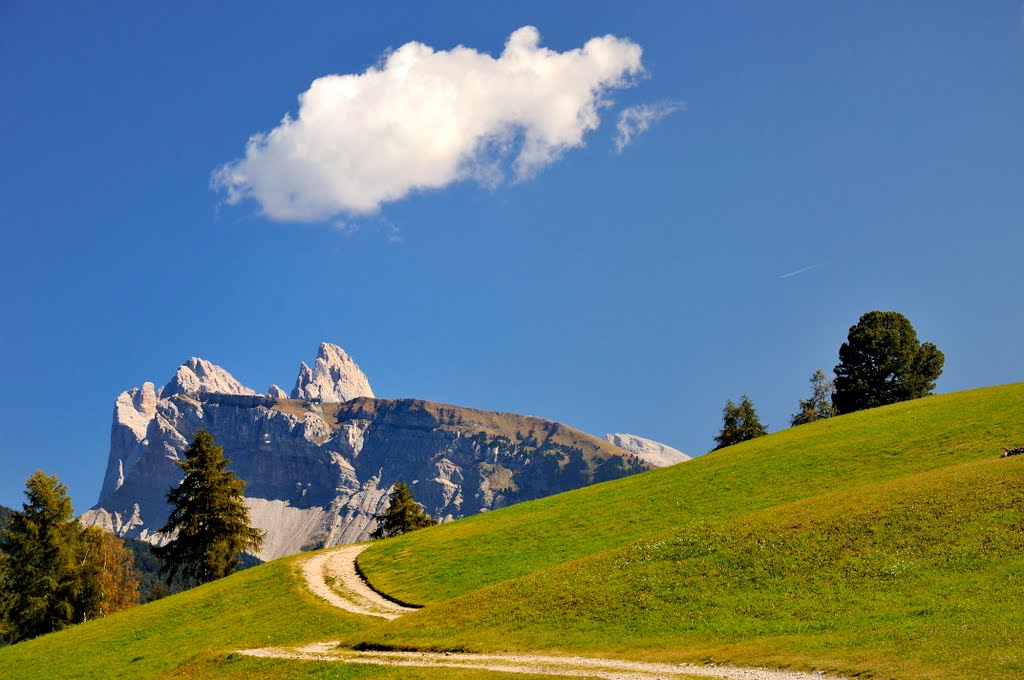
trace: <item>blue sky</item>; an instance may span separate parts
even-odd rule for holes
[[[324,339],[341,345],[360,363],[380,397],[414,397],[549,417],[594,433],[632,432],[695,454],[711,449],[725,399],[749,393],[770,430],[783,429],[815,368],[831,369],[850,325],[870,309],[899,310],[947,356],[939,392],[1024,380],[1021,258],[1024,253],[1024,28],[1020,3],[1008,2],[662,3],[470,3],[365,5],[334,3],[5,3],[0,6],[1,127],[0,351],[4,358],[0,410],[0,505],[18,505],[26,476],[39,467],[68,483],[78,512],[95,502],[105,465],[113,400],[120,391],[148,380],[163,384],[189,355],[207,357],[258,391],[273,383],[292,388],[300,359],[309,362]],[[340,214],[310,222],[268,219],[255,198],[231,205],[210,185],[212,172],[244,156],[249,136],[275,128],[317,77],[361,73],[412,40],[446,51],[460,44],[497,57],[512,32],[529,24],[539,29],[541,45],[561,53],[608,34],[642,47],[645,75],[628,88],[607,88],[599,126],[523,182],[513,177],[514,138],[502,183],[459,181],[382,204],[377,214]],[[615,153],[616,116],[630,106],[686,103]]]

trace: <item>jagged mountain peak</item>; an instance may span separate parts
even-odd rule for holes
[[[295,386],[291,393],[291,398],[311,401],[334,402],[344,402],[359,397],[374,398],[374,394],[366,376],[352,358],[339,346],[325,342],[320,345],[316,361],[311,369],[305,362],[301,363]]]
[[[150,383],[125,391],[115,401],[108,463],[98,503],[80,517],[81,522],[158,544],[168,539],[156,531],[168,518],[167,491],[181,483],[182,471],[177,464],[198,429],[209,431],[231,460],[231,467],[245,482],[251,523],[269,535],[258,557],[269,559],[317,547],[366,540],[387,503],[392,483],[401,480],[417,485],[417,499],[436,518],[448,520],[650,469],[651,465],[605,441],[553,421],[414,399],[375,399],[365,375],[341,348],[324,342],[312,367],[303,363],[293,398],[287,400],[279,387],[271,384],[266,395],[256,394],[218,366],[199,358],[190,358],[162,391]]]
[[[193,394],[202,393],[240,395],[256,395],[255,391],[243,385],[224,369],[206,360],[196,357],[191,357],[185,363],[181,365],[172,379],[163,389],[160,396],[166,398],[178,394]]]

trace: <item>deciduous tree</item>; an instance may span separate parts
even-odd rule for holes
[[[796,426],[832,417],[835,413],[835,408],[832,402],[832,396],[834,392],[834,381],[827,378],[822,369],[817,369],[812,375],[810,379],[812,390],[810,400],[799,399],[799,411],[790,418],[791,426]]]
[[[135,606],[139,603],[139,575],[135,568],[133,554],[118,537],[93,525],[85,529],[83,535],[83,551],[82,566],[84,574],[84,586],[83,599],[87,604],[87,608],[99,616],[105,616]]]

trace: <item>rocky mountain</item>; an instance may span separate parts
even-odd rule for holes
[[[225,370],[203,359],[193,357],[180,367],[174,377],[161,391],[160,396],[165,397],[170,397],[177,394],[191,394],[200,393],[254,395],[255,391],[244,386]]]
[[[654,467],[665,467],[689,460],[692,458],[676,449],[652,440],[630,434],[615,433],[605,435],[605,440],[620,448],[633,453]]]
[[[359,397],[374,397],[367,378],[352,359],[339,346],[323,343],[320,348],[312,370],[303,361],[295,385],[290,395],[291,399],[331,402],[343,402]]]
[[[123,392],[115,401],[107,470],[98,503],[82,516],[82,522],[157,544],[166,539],[156,532],[170,512],[164,496],[183,476],[176,465],[197,429],[209,430],[232,461],[231,467],[247,484],[246,495],[253,524],[267,531],[267,541],[257,557],[266,560],[309,549],[365,540],[375,525],[374,515],[384,510],[392,484],[406,480],[429,514],[446,521],[649,469],[652,464],[613,444],[564,425],[539,418],[478,410],[420,400],[374,398],[367,377],[340,347],[324,343],[312,368],[303,363],[290,399],[275,385],[264,396],[242,385],[225,370],[201,359],[189,359],[166,386],[157,390],[152,382]]]

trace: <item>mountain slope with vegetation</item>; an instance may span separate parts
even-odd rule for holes
[[[74,668],[83,678],[116,672],[135,676],[440,677],[461,673],[239,658],[231,652],[247,647],[333,639],[346,646],[481,651],[539,651],[650,660],[712,662],[826,671],[875,678],[1018,677],[1024,672],[1024,653],[1014,632],[1024,629],[1024,615],[1017,604],[1024,599],[1024,457],[999,459],[1003,447],[1024,441],[1024,384],[926,398],[813,423],[730,447],[686,463],[534,501],[385,540],[361,554],[358,565],[376,589],[423,608],[388,623],[329,610],[301,587],[295,567],[301,556],[279,560],[173,597],[0,651],[0,677],[42,677],[55,668]]]

